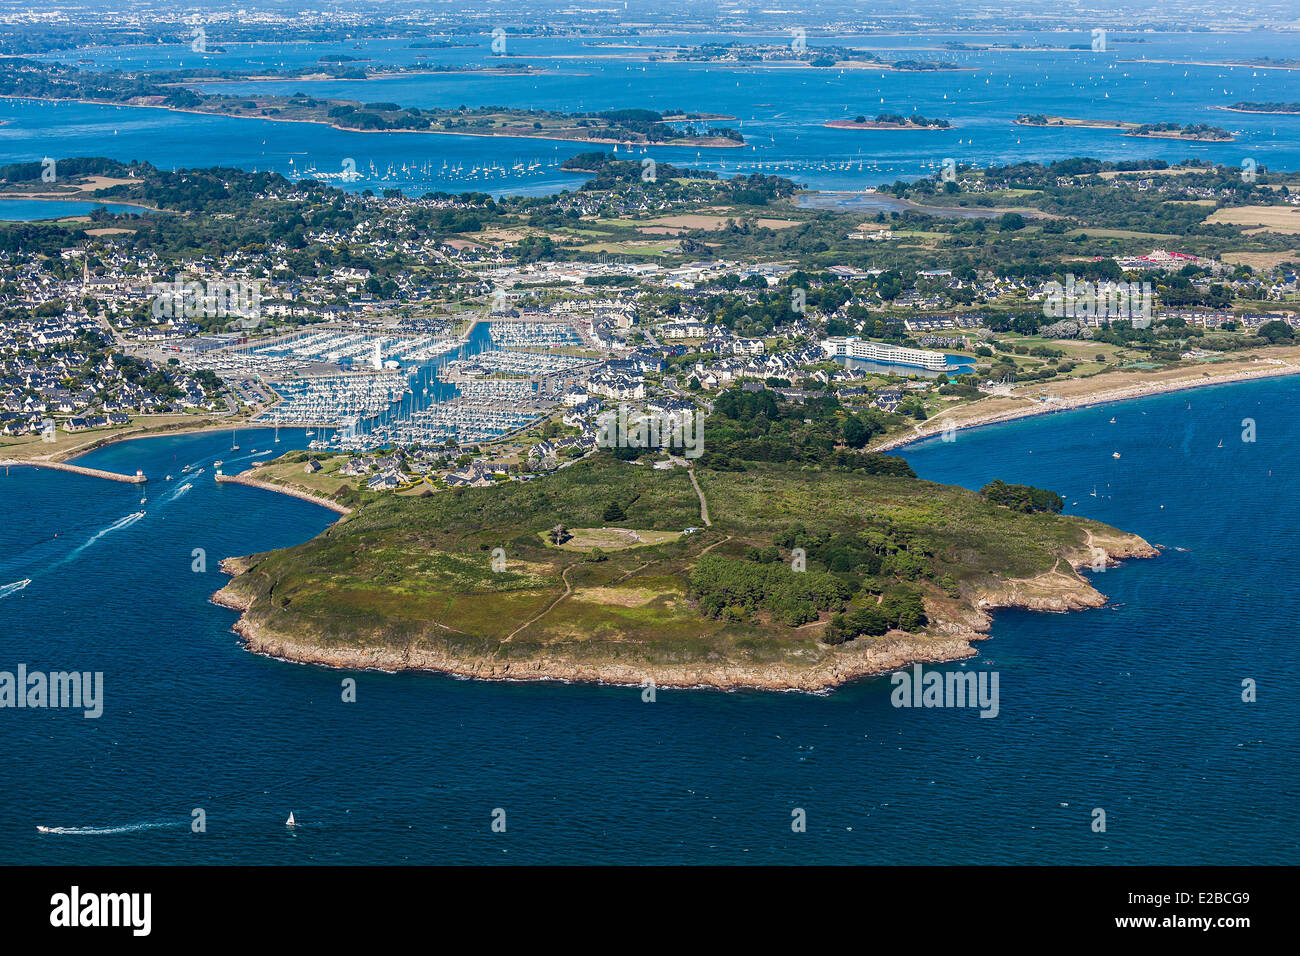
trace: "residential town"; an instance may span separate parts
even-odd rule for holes
[[[640,415],[685,414],[730,387],[773,389],[789,402],[833,394],[845,407],[871,409],[895,422],[927,417],[947,402],[1084,371],[1087,365],[1050,341],[1101,342],[1119,350],[1087,357],[1096,368],[1114,367],[1179,328],[1222,337],[1228,349],[1276,323],[1297,328],[1295,265],[1256,269],[1166,247],[1082,258],[1048,274],[966,265],[903,270],[872,253],[810,267],[807,255],[720,255],[700,239],[778,234],[797,220],[775,220],[758,234],[752,217],[676,213],[714,203],[726,187],[717,180],[687,178],[679,189],[640,182],[562,194],[543,207],[545,220],[626,217],[633,229],[668,235],[663,254],[536,257],[537,247],[555,244],[545,231],[484,231],[481,219],[526,222],[539,216],[531,200],[517,209],[480,194],[349,194],[273,180],[256,185],[254,199],[264,205],[321,208],[295,233],[221,246],[198,255],[128,241],[141,216],[126,229],[89,229],[56,252],[15,247],[0,251],[0,288],[7,294],[0,336],[0,428],[7,437],[113,429],[171,414],[219,424],[315,428],[306,474],[321,470],[373,491],[480,485],[553,471],[594,450],[601,421],[621,407]],[[1053,322],[1048,302],[1072,269],[1092,278],[1100,291],[1132,279],[1159,288],[1150,322],[1166,332],[1144,338],[1103,311]],[[879,251],[904,240],[904,222],[880,215],[841,236],[870,236]],[[1211,188],[1142,179],[1129,185],[1138,192]],[[965,176],[957,188],[977,195],[989,187],[988,178]],[[154,173],[131,167],[120,179],[127,189]],[[1163,360],[1194,360],[1210,353],[1185,346]],[[1059,189],[1083,188],[1080,177],[1055,177]],[[212,210],[212,223],[233,222],[233,213]]]

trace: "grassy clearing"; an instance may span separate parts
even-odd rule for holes
[[[300,461],[276,461],[250,470],[249,477],[304,491],[325,497],[332,498],[341,491],[357,488],[361,482],[358,478],[338,474],[346,458],[341,456],[318,459],[322,466],[319,472],[310,473],[305,470],[305,463]]]
[[[1247,232],[1261,232],[1300,233],[1300,207],[1287,205],[1281,206],[1246,206],[1218,209],[1205,220],[1209,224],[1226,223],[1247,227],[1258,227]]]
[[[569,529],[573,537],[560,546],[562,549],[585,552],[597,547],[605,551],[619,550],[663,543],[675,540],[681,536],[680,532],[657,531],[642,529],[632,529],[601,527],[602,528]]]
[[[1072,239],[1084,234],[1092,239],[1102,238],[1135,239],[1165,241],[1169,242],[1176,241],[1181,237],[1172,235],[1120,229],[1087,228],[1068,231],[1064,234],[1067,239]]]
[[[577,247],[580,251],[591,252],[612,253],[649,256],[662,256],[678,250],[678,242],[625,242],[615,241],[590,243]]]

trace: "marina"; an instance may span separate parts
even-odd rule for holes
[[[539,352],[508,350],[495,350],[480,353],[471,359],[454,360],[445,365],[448,375],[467,377],[495,373],[526,375],[546,375],[569,371],[592,363],[591,359]]]
[[[446,444],[449,440],[461,444],[493,440],[523,428],[549,413],[551,404],[534,402],[525,405],[505,397],[461,397],[425,410],[412,413],[405,418],[376,425],[365,439],[341,439],[341,446],[349,450],[361,450],[386,445],[427,447]]]
[[[500,348],[523,346],[582,346],[582,339],[572,327],[566,324],[556,322],[492,321],[489,325],[489,334],[494,345]]]
[[[556,407],[557,377],[594,364],[591,359],[549,352],[548,348],[581,346],[581,338],[567,322],[491,321],[474,322],[463,340],[431,334],[385,334],[326,329],[299,332],[280,338],[202,352],[186,360],[196,367],[208,368],[227,379],[258,379],[277,399],[253,418],[254,425],[311,427],[309,447],[315,450],[370,451],[385,447],[430,447],[487,441],[511,434],[547,415]]]
[[[383,368],[388,363],[409,364],[426,362],[452,352],[462,344],[456,340],[426,335],[409,335],[391,336],[369,333],[324,331],[311,333],[304,333],[264,345],[250,346],[245,354],[282,359],[291,362],[322,363],[346,367],[363,365],[376,369]]]
[[[257,424],[292,425],[328,425],[337,427],[349,421],[371,418],[387,411],[392,404],[411,394],[410,383],[399,373],[358,373],[269,383],[281,397],[281,402],[254,418]]]
[[[513,183],[533,177],[552,175],[560,170],[561,158],[534,156],[516,157],[509,165],[492,159],[481,163],[458,161],[453,163],[445,159],[439,165],[436,159],[391,161],[381,166],[371,159],[362,170],[353,165],[321,171],[310,159],[300,168],[290,157],[288,178],[295,181],[314,180],[327,182],[396,184],[433,189],[452,184],[472,184]]]

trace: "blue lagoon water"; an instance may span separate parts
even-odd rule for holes
[[[105,203],[71,200],[50,200],[0,199],[0,221],[30,221],[89,215],[95,210],[101,208],[112,214],[126,213],[133,214],[143,214],[151,211],[146,208],[127,204]]]
[[[0,600],[0,668],[103,670],[106,710],[96,721],[68,711],[4,711],[0,863],[567,863],[1300,863],[1294,816],[1300,723],[1294,632],[1300,601],[1290,583],[1300,521],[1295,417],[1300,381],[1287,379],[1186,392],[963,432],[952,444],[930,439],[903,451],[922,477],[976,487],[995,477],[1059,489],[1069,509],[1139,533],[1168,550],[1094,576],[1112,607],[1065,615],[1002,611],[975,659],[947,666],[999,672],[1001,714],[982,720],[974,710],[895,710],[886,677],[859,681],[825,696],[659,690],[657,703],[643,703],[639,688],[465,681],[434,675],[336,671],[251,656],[229,630],[237,615],[207,602],[224,581],[217,559],[299,543],[325,528],[335,515],[283,495],[211,481],[212,459],[233,460],[229,432],[147,439],[100,448],[82,462],[151,476],[145,506],[136,487],[17,467],[0,479],[0,584],[29,577],[31,585]],[[242,457],[272,448],[270,431],[239,433]],[[1258,681],[1258,703],[1240,702],[1242,679]],[[207,833],[190,833],[192,809],[207,810]],[[1108,811],[1108,833],[1090,831],[1094,807]],[[357,702],[341,701],[343,677],[357,678]],[[790,831],[794,807],[807,811],[808,832]],[[493,809],[507,811],[507,833],[490,832]],[[1256,420],[1257,442],[1241,442],[1242,419]],[[281,430],[281,448],[303,446],[305,436]],[[206,550],[207,571],[193,571],[194,548]],[[303,826],[288,833],[282,822],[292,809]],[[179,473],[186,463],[207,469],[195,478]],[[144,518],[100,534],[141,509]],[[74,832],[38,835],[37,823]]]

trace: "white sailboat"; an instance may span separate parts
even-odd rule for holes
[[[285,827],[295,827],[297,824],[293,812],[291,811],[285,823]]]

